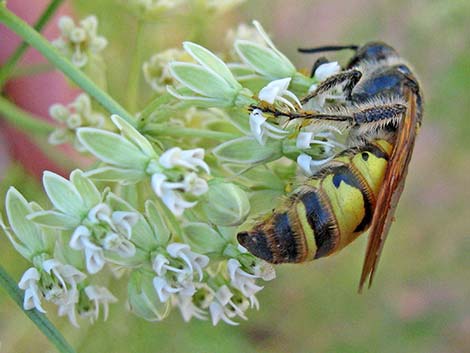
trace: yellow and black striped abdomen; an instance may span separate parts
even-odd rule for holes
[[[377,195],[382,184],[392,146],[384,140],[377,140],[360,147],[347,150],[337,156],[289,197],[270,217],[255,225],[251,231],[238,233],[238,241],[254,255],[272,263],[303,262],[329,255],[341,249],[367,230],[370,225],[375,208]]]

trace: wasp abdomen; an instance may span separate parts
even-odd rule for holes
[[[372,220],[377,195],[382,182],[391,148],[390,144],[382,139],[361,147],[347,150],[339,155],[327,166],[296,191],[267,219],[255,225],[251,231],[238,233],[238,241],[254,255],[272,263],[303,262],[330,255],[347,245],[368,228]]]

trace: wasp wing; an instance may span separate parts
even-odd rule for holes
[[[368,243],[359,286],[360,293],[365,282],[369,279],[369,287],[371,286],[373,278],[382,250],[385,241],[389,231],[397,204],[403,190],[408,167],[413,149],[419,123],[416,104],[416,95],[410,92],[408,96],[408,108],[406,112],[406,116],[401,120],[396,140],[388,166],[384,177],[383,186],[379,193],[375,210],[369,234]]]

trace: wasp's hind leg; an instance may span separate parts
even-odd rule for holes
[[[341,88],[346,98],[350,98],[354,86],[358,83],[362,76],[361,71],[354,69],[344,71],[329,77],[320,83],[316,89],[303,98],[301,99],[301,103],[305,104],[313,98],[319,96],[324,95],[332,91],[336,88]]]

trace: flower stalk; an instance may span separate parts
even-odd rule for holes
[[[68,77],[91,96],[95,98],[101,105],[111,113],[118,114],[130,124],[135,124],[135,120],[130,113],[126,111],[123,107],[104,91],[99,88],[94,82],[78,69],[67,59],[63,56],[46,40],[36,31],[26,23],[10,11],[5,6],[0,6],[0,22],[4,24],[20,36],[28,43],[42,54]]]

